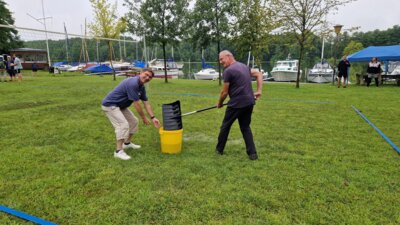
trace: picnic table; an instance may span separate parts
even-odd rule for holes
[[[389,82],[396,82],[397,86],[400,86],[400,74],[393,75],[387,74],[385,75],[381,75],[382,83],[383,84]],[[356,74],[356,84],[361,85],[362,85],[366,84],[365,79],[368,75],[366,74]]]

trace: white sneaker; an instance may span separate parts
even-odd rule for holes
[[[131,143],[127,145],[124,143],[123,145],[123,149],[129,149],[127,148],[138,149],[142,147],[139,145],[133,144],[131,141]]]
[[[114,152],[114,157],[117,158],[124,160],[128,160],[132,158],[128,155],[122,150],[118,151],[120,152]]]

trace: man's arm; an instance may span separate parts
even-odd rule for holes
[[[253,69],[251,71],[251,75],[252,77],[256,77],[257,86],[257,90],[258,91],[254,92],[254,95],[257,100],[261,97],[263,84],[262,76],[263,76],[261,72],[259,70]]]
[[[160,126],[160,123],[158,119],[156,118],[151,106],[149,102],[147,101],[143,101],[144,106],[153,123],[153,125],[157,128],[161,127]]]
[[[145,115],[139,101],[134,101],[133,104],[140,117],[141,117],[145,125],[149,125],[150,123],[146,116]]]
[[[228,95],[229,86],[229,82],[224,82],[223,86],[221,90],[219,100],[217,104],[217,108],[221,108],[223,105],[224,100],[225,100]]]

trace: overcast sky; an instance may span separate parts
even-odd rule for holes
[[[359,26],[361,32],[371,31],[377,29],[384,30],[400,24],[400,0],[359,0],[342,7],[340,7],[336,14],[327,17],[331,24],[339,24],[344,25],[343,29]],[[81,34],[81,30],[85,23],[85,17],[88,23],[92,21],[93,16],[91,5],[89,0],[43,0],[45,16],[53,18],[47,20],[47,30],[52,31],[64,32],[63,22],[67,28],[68,33],[77,34]],[[43,18],[42,5],[42,0],[5,0],[14,17],[16,26],[39,29],[44,29],[43,25],[28,15],[29,14],[36,18]],[[122,16],[126,11],[122,5],[125,0],[118,0],[118,11]],[[109,0],[109,2],[117,2],[113,0]]]

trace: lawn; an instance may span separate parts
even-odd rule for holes
[[[351,108],[356,107],[398,146],[400,146],[400,88],[390,83],[378,88],[352,85],[345,89],[326,84],[302,84],[298,90],[293,83],[264,83],[263,95],[256,105],[253,113],[252,128],[259,158],[256,162],[248,160],[238,124],[233,125],[224,156],[214,154],[218,132],[224,113],[224,109],[215,109],[183,117],[183,153],[176,155],[161,154],[158,130],[142,123],[134,142],[143,145],[140,150],[127,150],[133,158],[126,162],[112,157],[115,144],[113,127],[100,109],[101,100],[123,77],[113,82],[111,76],[90,76],[67,74],[53,76],[42,73],[37,77],[26,76],[23,82],[0,83],[0,204],[58,224],[295,224],[400,224],[400,155],[369,125]],[[166,83],[162,80],[153,80],[147,87],[149,99],[158,118],[162,118],[162,104],[180,100],[183,113],[215,105],[217,101],[220,88],[217,81],[175,80]],[[0,224],[32,224],[19,218],[0,212]]]

